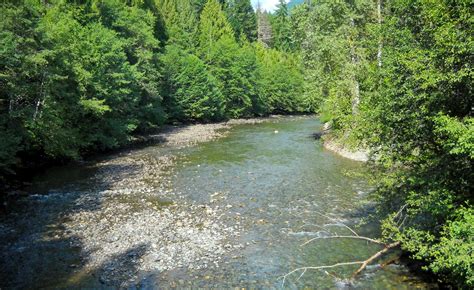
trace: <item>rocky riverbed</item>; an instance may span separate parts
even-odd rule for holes
[[[223,289],[236,288],[282,288],[282,276],[297,268],[365,259],[377,251],[379,246],[356,240],[320,240],[301,246],[310,239],[330,232],[343,235],[348,231],[334,222],[354,225],[366,213],[356,204],[362,204],[368,189],[366,181],[347,172],[363,171],[363,163],[351,161],[323,149],[323,145],[310,137],[322,124],[313,117],[298,116],[235,121],[207,125],[169,126],[158,134],[146,137],[155,143],[82,162],[49,169],[35,177],[32,183],[9,209],[9,214],[0,218],[0,289],[73,289],[128,288],[165,289],[177,287]],[[391,265],[381,269],[376,267],[360,276],[355,287],[361,289],[411,289],[422,284],[401,265]],[[331,276],[319,271],[308,271],[303,275],[296,273],[285,279],[285,288],[341,288],[341,281],[356,269],[342,267]],[[371,237],[371,227],[364,227],[361,233]]]
[[[178,268],[198,269],[218,267],[223,254],[243,247],[236,241],[241,232],[239,215],[233,216],[228,211],[230,207],[207,204],[199,204],[188,200],[173,190],[169,180],[173,173],[173,166],[177,156],[171,151],[163,155],[143,154],[130,150],[109,157],[92,165],[95,173],[84,182],[95,184],[94,188],[83,191],[60,194],[50,192],[44,195],[34,194],[24,198],[23,203],[35,203],[39,216],[43,212],[51,212],[51,205],[70,202],[67,208],[54,214],[60,217],[53,225],[47,225],[54,230],[38,231],[38,226],[25,221],[25,232],[20,239],[7,239],[6,237],[17,231],[16,227],[22,223],[20,216],[12,216],[1,224],[0,237],[5,236],[5,243],[1,247],[5,259],[10,254],[25,260],[31,252],[44,250],[38,244],[38,239],[46,241],[68,241],[70,247],[80,249],[80,259],[69,265],[74,272],[63,285],[73,284],[84,277],[94,273],[104,285],[118,287],[129,287],[135,285],[144,273],[155,273]],[[204,124],[165,127],[160,134],[148,136],[151,140],[161,142],[163,147],[178,148],[191,146],[224,136],[231,126],[239,124],[252,124],[264,122],[269,119],[245,119],[213,124]],[[211,193],[212,198],[225,198],[221,192]],[[21,285],[20,281],[11,280],[12,285]],[[7,275],[13,268],[1,270]],[[224,221],[231,218],[232,222]]]

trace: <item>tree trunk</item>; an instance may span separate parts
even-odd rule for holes
[[[358,65],[358,61],[356,53],[355,40],[351,38],[350,42],[351,42],[350,46],[351,60],[353,66],[352,70],[353,88],[352,112],[353,115],[357,115],[358,113],[360,101],[360,86],[358,80],[357,81],[356,70]],[[353,18],[351,18],[351,26],[354,31],[355,29],[355,23]]]
[[[382,21],[382,0],[377,0],[377,15],[379,30],[379,40],[377,56],[378,67],[381,68],[382,66],[382,56],[383,42],[381,33]]]

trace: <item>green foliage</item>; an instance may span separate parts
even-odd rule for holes
[[[296,110],[296,82],[301,81],[299,71],[289,68],[294,64],[292,55],[280,54],[277,63],[258,62],[255,47],[252,41],[256,40],[256,16],[248,0],[237,1],[199,0],[102,0],[80,1],[58,0],[43,2],[25,0],[14,4],[10,1],[0,4],[0,120],[0,176],[11,174],[26,161],[75,159],[90,152],[118,147],[129,142],[134,134],[158,128],[165,120],[187,122],[203,122],[281,112],[292,112]],[[278,73],[278,81],[270,81],[273,68]],[[259,83],[259,74],[264,72],[266,84]],[[278,88],[264,87],[278,84]]]
[[[461,286],[464,284],[470,287],[474,286],[474,267],[473,269],[474,259],[474,209],[470,208],[461,208],[452,215],[456,218],[448,223],[442,228],[441,239],[434,249],[430,249],[430,254],[433,262],[430,264],[430,268],[436,273],[443,275],[447,279],[455,278],[455,281],[465,281],[458,284]]]
[[[74,137],[80,144],[71,143],[72,148],[67,149],[60,146],[53,147],[62,149],[56,154],[74,157],[78,155],[77,150],[97,147],[101,149],[112,148],[127,142],[129,134],[133,132],[141,124],[140,115],[146,113],[146,103],[142,108],[139,103],[147,98],[152,99],[156,93],[155,83],[147,84],[152,78],[148,79],[143,75],[147,69],[153,70],[147,61],[144,48],[139,54],[135,47],[120,37],[118,33],[96,22],[83,26],[73,18],[74,9],[59,5],[54,8],[50,9],[41,22],[38,29],[44,32],[46,42],[50,45],[52,51],[61,51],[51,57],[50,63],[57,64],[56,69],[64,75],[57,79],[52,78],[49,84],[47,97],[51,99],[51,103],[45,103],[45,107],[54,119],[40,120],[31,128],[49,130],[50,123],[54,120],[58,121],[58,132],[64,131],[64,137],[75,130],[78,135]],[[50,135],[42,144],[54,158],[55,150],[47,149],[51,143],[63,143],[62,136],[55,137]],[[111,7],[101,7],[109,17],[115,12],[123,13],[128,10],[115,9]],[[133,22],[131,20],[122,32],[130,37],[139,37],[132,34]],[[66,87],[68,102],[59,102],[65,96],[57,86]],[[62,77],[66,77],[70,82],[62,82]],[[141,63],[133,65],[130,60]],[[66,114],[70,110],[75,113]],[[149,33],[153,34],[150,26]],[[130,8],[130,12],[137,8]]]
[[[178,45],[184,49],[190,50],[192,51],[196,49],[197,45],[197,39],[198,17],[195,8],[190,0],[156,0],[158,8],[163,16],[165,23],[168,36],[167,44],[174,44]]]
[[[159,12],[153,3],[141,2],[136,6],[127,6],[116,0],[110,0],[108,1],[101,1],[97,6],[99,9],[99,18],[103,25],[117,32],[124,46],[128,61],[132,65],[134,82],[138,87],[135,91],[139,92],[136,108],[132,114],[135,114],[138,121],[137,128],[144,130],[154,128],[163,121],[163,112],[160,104],[161,100],[160,91],[160,69],[157,61],[160,42],[156,37],[157,34],[156,29],[162,29],[159,18],[155,17]],[[145,7],[145,10],[138,7]]]
[[[321,113],[321,119],[332,123],[336,135],[348,136],[373,149],[373,163],[377,169],[377,186],[374,195],[378,201],[378,212],[383,216],[382,229],[386,240],[402,242],[402,247],[415,258],[425,261],[428,269],[460,287],[473,288],[473,234],[474,127],[472,95],[473,74],[472,3],[468,0],[398,0],[388,1],[356,0],[320,0],[297,6],[289,12],[286,1],[281,0],[274,15],[259,13],[258,43],[254,43],[257,37],[256,16],[247,0],[220,1],[216,0],[102,0],[80,1],[57,0],[45,1],[3,1],[0,5],[0,177],[2,183],[27,161],[73,159],[89,152],[117,147],[127,143],[134,134],[159,127],[165,120],[185,122],[202,122],[275,113],[288,113],[314,111]]]
[[[303,45],[303,56],[305,65],[306,89],[306,97],[315,109],[324,115],[331,116],[334,127],[339,130],[346,130],[350,129],[358,117],[356,113],[359,109],[360,96],[365,94],[366,90],[365,82],[368,73],[367,68],[370,49],[372,39],[368,35],[368,27],[373,20],[373,9],[371,1],[327,1],[323,0],[315,3],[313,8],[306,12],[308,16],[307,25],[311,28],[307,31]],[[300,13],[304,13],[303,9]]]
[[[247,40],[251,41],[255,41],[257,38],[257,20],[256,15],[252,7],[250,0],[231,0],[226,2],[225,10],[236,37],[238,39],[243,35]]]
[[[224,37],[233,37],[234,33],[231,26],[226,17],[218,0],[208,0],[202,12],[200,17],[199,32],[199,39],[200,47],[204,55],[205,54],[209,54],[211,50],[218,40]]]
[[[258,74],[258,87],[260,106],[264,112],[292,113],[296,112],[307,111],[304,107],[304,102],[302,97],[303,91],[303,76],[299,58],[289,53],[282,52],[274,49],[266,49],[259,45],[257,48]]]
[[[11,172],[11,167],[18,164],[17,155],[24,147],[21,141],[28,136],[26,125],[35,112],[35,95],[42,90],[42,71],[47,63],[45,59],[47,52],[41,52],[37,39],[41,36],[35,29],[40,16],[39,7],[33,5],[19,9],[12,5],[1,5],[0,10],[2,17],[0,24],[0,149],[0,176]]]
[[[154,37],[155,19],[153,14],[135,6],[125,6],[118,1],[105,1],[85,7],[58,1],[47,8],[26,4],[1,6],[6,16],[1,22],[2,40],[2,63],[0,69],[2,76],[2,104],[8,105],[2,112],[2,134],[8,139],[2,145],[16,147],[2,149],[2,153],[8,152],[0,163],[13,165],[19,156],[26,158],[42,156],[53,159],[78,158],[84,151],[112,148],[128,142],[130,135],[139,128],[143,129],[158,125],[163,118],[159,84],[160,75],[155,54],[160,42]],[[15,138],[7,137],[16,131]]]
[[[332,123],[335,136],[357,138],[359,143],[372,148],[374,169],[377,177],[375,196],[379,202],[378,211],[383,220],[382,227],[385,239],[402,242],[402,247],[411,253],[414,258],[425,261],[428,269],[440,275],[442,279],[459,287],[473,288],[472,224],[474,135],[472,112],[472,75],[472,3],[467,1],[422,0],[367,1],[363,0],[351,1],[342,0],[332,1],[313,1],[306,14],[301,6],[298,16],[307,27],[306,31],[295,29],[294,38],[300,41],[305,69],[305,97],[321,114],[321,119]]]
[[[252,106],[255,95],[256,79],[255,75],[256,71],[256,62],[255,55],[251,46],[240,47],[232,37],[223,37],[211,48],[205,59],[209,66],[212,73],[219,81],[220,88],[226,98],[226,116],[231,118],[248,117],[252,115]]]
[[[289,16],[290,28],[290,39],[291,43],[290,46],[294,49],[292,50],[301,51],[306,38],[306,33],[308,26],[308,21],[309,17],[308,16],[310,12],[310,6],[305,3],[304,4],[295,6],[291,11]]]
[[[222,118],[224,114],[224,97],[219,89],[218,82],[213,75],[211,75],[203,61],[196,56],[185,52],[176,46],[168,46],[165,53],[162,57],[162,62],[167,68],[165,76],[166,86],[166,96],[164,103],[170,116],[170,119],[180,121],[209,121],[218,120]]]
[[[472,67],[468,51],[472,51],[473,43],[469,30],[469,20],[468,1],[461,1],[456,4],[444,1],[416,1],[416,5],[408,5],[403,1],[395,1],[388,7],[389,11],[383,30],[387,37],[384,53],[384,65],[376,77],[380,78],[379,93],[368,96],[367,108],[364,113],[368,121],[366,126],[375,136],[369,139],[381,158],[378,163],[386,168],[396,165],[403,165],[396,177],[386,176],[393,185],[380,192],[382,203],[408,204],[405,221],[395,238],[402,241],[405,249],[411,252],[415,258],[424,260],[428,263],[427,268],[438,274],[445,280],[462,287],[473,287],[473,266],[472,241],[473,159],[474,137],[472,111]],[[398,194],[387,194],[387,190],[394,191]]]
[[[289,16],[288,8],[285,0],[279,0],[279,3],[273,17],[272,16],[271,20],[273,35],[273,41],[272,43],[274,48],[281,50],[288,51],[291,49],[291,36]]]
[[[472,159],[474,159],[474,117],[467,117],[460,121],[455,118],[440,114],[440,115],[434,118],[434,123],[435,127],[434,132],[436,136],[436,142],[443,147],[444,151],[454,155],[463,155]]]

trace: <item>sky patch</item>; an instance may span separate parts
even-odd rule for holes
[[[260,1],[260,5],[262,9],[262,10],[272,12],[276,9],[277,3],[278,5],[279,0],[252,0],[252,4],[255,9],[257,8],[258,1],[259,3]],[[288,2],[287,0],[286,2]]]

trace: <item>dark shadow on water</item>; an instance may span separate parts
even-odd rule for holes
[[[142,244],[129,249],[125,252],[118,255],[115,255],[100,266],[98,268],[92,275],[89,273],[89,277],[97,277],[99,281],[102,285],[116,287],[131,287],[140,284],[140,278],[138,273],[140,260],[145,254],[148,248],[148,245]],[[86,285],[88,277],[85,277],[86,281],[75,281],[76,285]]]
[[[53,288],[60,284],[64,283],[74,272],[76,267],[80,267],[83,263],[83,258],[81,255],[81,244],[72,238],[44,240],[39,237],[42,233],[37,233],[38,238],[32,237],[22,237],[23,241],[17,241],[17,245],[13,248],[8,249],[3,244],[0,265],[0,287],[7,289],[30,289],[38,287],[45,288]],[[50,277],[52,274],[60,279],[55,280],[53,285]],[[34,241],[29,241],[26,239],[34,239]],[[2,232],[2,240],[5,240]]]
[[[141,167],[136,165],[128,164],[121,165],[111,164],[106,164],[97,168],[87,166],[63,167],[54,168],[39,179],[44,181],[34,183],[30,188],[24,189],[27,193],[10,205],[7,214],[0,216],[0,289],[68,288],[79,285],[95,288],[105,286],[117,287],[126,282],[124,277],[137,272],[137,262],[146,250],[146,245],[141,245],[112,258],[99,267],[94,273],[84,273],[89,257],[83,250],[83,245],[80,238],[67,231],[64,225],[74,213],[98,211],[102,209],[102,196],[100,191],[110,189],[117,180],[133,176]],[[126,272],[111,275],[114,265]]]

